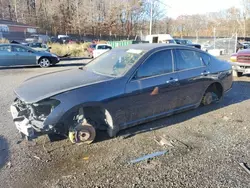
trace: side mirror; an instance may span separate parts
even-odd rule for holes
[[[28,49],[28,53],[33,53],[33,51],[29,50]]]
[[[52,49],[52,47],[48,47],[48,49]]]

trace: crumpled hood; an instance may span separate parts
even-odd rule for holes
[[[102,76],[104,75],[99,75],[89,71],[78,69],[73,69],[71,70],[65,70],[52,73],[45,74],[33,77],[25,81],[14,91],[20,99],[27,103],[33,103],[47,98],[55,95],[61,93],[74,89],[92,84],[105,81],[113,79],[112,77]]]

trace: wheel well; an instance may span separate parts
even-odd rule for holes
[[[40,61],[42,58],[46,58],[50,60],[48,61],[51,61],[50,57],[42,56],[38,59],[37,63],[38,65]]]
[[[216,93],[219,99],[222,97],[223,93],[223,88],[221,84],[217,82],[216,82],[212,84],[207,88],[206,92],[207,91],[212,91]]]
[[[102,129],[100,130],[111,128],[112,130],[113,126],[113,120],[111,115],[108,110],[100,106],[90,106],[86,107],[83,107],[83,112],[84,116],[88,123],[92,125],[97,129]]]
[[[78,121],[85,121],[95,127],[95,129],[104,130],[113,129],[114,127],[113,123],[113,119],[109,111],[106,109],[100,106],[88,106],[86,107],[78,106],[69,111],[65,114],[64,118],[61,119],[59,125],[62,124],[64,126],[60,128],[64,130],[64,132],[66,132],[71,128],[75,126],[80,122]]]

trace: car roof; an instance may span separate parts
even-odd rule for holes
[[[15,46],[24,46],[22,44],[18,44],[8,43],[3,43],[5,44],[0,44],[0,46],[6,45]]]
[[[173,44],[159,43],[143,43],[139,44],[131,44],[126,46],[120,47],[117,48],[122,49],[133,49],[148,50],[152,50],[156,48],[167,47],[169,48],[174,47],[185,47],[187,46],[177,44]]]

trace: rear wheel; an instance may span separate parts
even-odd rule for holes
[[[44,57],[40,59],[39,62],[40,67],[45,68],[49,67],[51,64],[50,60],[47,58]]]
[[[208,105],[209,105],[215,102],[219,102],[222,97],[223,93],[223,89],[221,85],[217,83],[210,85],[203,96],[201,103],[201,104],[205,106]]]

